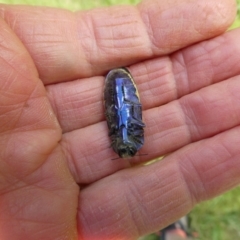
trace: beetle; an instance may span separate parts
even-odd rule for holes
[[[126,158],[133,157],[142,146],[144,143],[144,129],[145,125],[142,120],[142,105],[141,105],[138,92],[132,76],[127,68],[117,68],[110,71],[107,75],[105,80],[104,97],[104,101],[105,113],[111,141],[111,145],[114,151],[122,158]]]

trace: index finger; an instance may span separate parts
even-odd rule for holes
[[[166,0],[162,1],[154,0],[147,0],[136,6],[117,6],[73,13],[65,10],[46,8],[19,6],[1,5],[1,15],[14,30],[29,51],[34,61],[39,72],[40,77],[45,84],[59,82],[97,75],[100,75],[112,68],[120,66],[126,66],[145,59],[170,53],[191,44],[217,35],[225,31],[234,19],[236,10],[236,4],[234,0],[197,0],[193,1],[183,0]]]

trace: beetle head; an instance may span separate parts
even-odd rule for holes
[[[132,157],[136,154],[137,150],[135,146],[133,144],[129,143],[122,143],[118,145],[117,151],[118,155],[122,158],[128,158]]]

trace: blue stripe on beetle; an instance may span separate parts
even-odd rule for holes
[[[109,131],[109,135],[111,139],[111,145],[114,151],[122,158],[126,158],[133,157],[142,146],[144,143],[144,129],[145,125],[142,120],[142,105],[141,105],[137,89],[135,84],[133,78],[127,68],[118,68],[112,70],[107,74],[105,82],[104,97],[104,101],[105,113],[108,127]]]

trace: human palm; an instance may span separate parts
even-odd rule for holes
[[[47,240],[64,239],[88,239],[92,240],[131,239],[160,229],[187,213],[196,203],[214,197],[240,183],[240,126],[240,67],[239,29],[217,36],[225,31],[232,22],[236,8],[234,0],[165,1],[147,0],[137,6],[118,7],[73,13],[64,10],[21,6],[1,5],[0,76],[1,85],[0,106],[0,140],[1,146],[0,169],[0,207],[1,239]],[[108,70],[121,66],[128,66],[138,86],[144,111],[143,118],[146,125],[145,134],[145,144],[139,155],[128,161],[121,159],[112,161],[116,156],[110,146],[102,103],[104,76]],[[165,159],[146,166],[138,164],[164,155]]]

